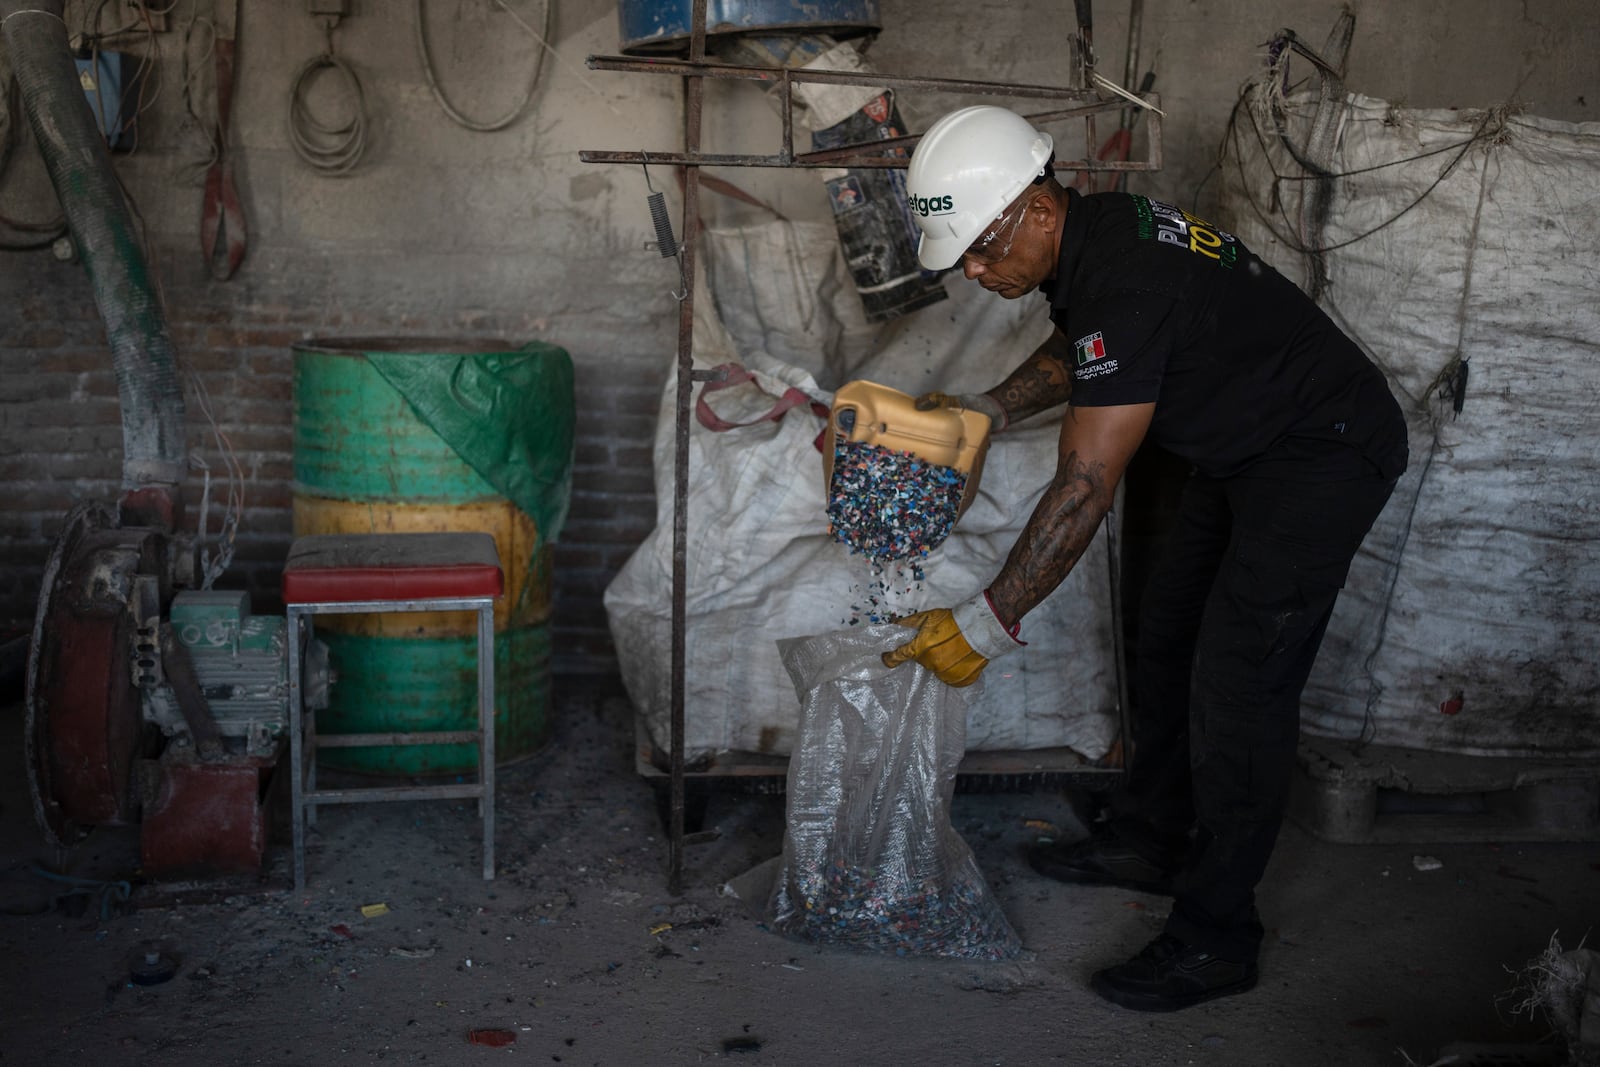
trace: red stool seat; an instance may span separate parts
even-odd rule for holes
[[[504,591],[496,541],[489,533],[466,532],[317,535],[296,538],[288,554],[281,585],[289,632],[290,762],[294,884],[297,891],[305,885],[305,832],[320,805],[407,799],[477,799],[483,823],[483,874],[486,881],[494,877],[494,602]],[[469,610],[476,614],[477,724],[472,730],[416,730],[352,733],[318,732],[315,712],[329,703],[308,704],[303,676],[316,616]],[[478,746],[478,781],[377,787],[318,788],[316,769],[319,749],[474,743]]]
[[[315,535],[298,538],[291,548],[282,577],[282,593],[285,604],[309,604],[363,601],[395,601],[444,598],[499,597],[503,590],[503,578],[493,536],[477,532]]]

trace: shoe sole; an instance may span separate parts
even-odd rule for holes
[[[1259,976],[1253,975],[1239,982],[1206,990],[1179,998],[1165,997],[1152,994],[1143,994],[1119,989],[1111,985],[1097,972],[1091,978],[1090,985],[1094,992],[1110,1002],[1131,1010],[1147,1012],[1173,1012],[1226,996],[1241,994],[1255,988]]]

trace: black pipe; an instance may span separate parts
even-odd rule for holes
[[[175,354],[157,289],[150,273],[132,217],[77,73],[62,17],[63,0],[0,0],[0,23],[25,112],[67,221],[68,229],[89,274],[96,305],[105,324],[118,385],[123,429],[123,488],[125,495],[153,491],[166,498],[170,506],[158,509],[169,523],[178,515],[178,488],[186,472],[185,411]]]

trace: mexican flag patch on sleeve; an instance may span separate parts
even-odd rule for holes
[[[1107,355],[1102,332],[1096,332],[1082,338],[1075,342],[1076,356],[1076,364],[1080,367],[1101,359]]]

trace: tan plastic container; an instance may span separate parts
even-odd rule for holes
[[[875,445],[915,455],[929,463],[955,468],[967,475],[960,513],[964,513],[976,494],[988,446],[991,419],[982,413],[955,408],[916,410],[913,396],[870,381],[858,380],[847,383],[836,392],[823,447],[825,493],[830,490],[836,444],[841,437],[850,442]]]

